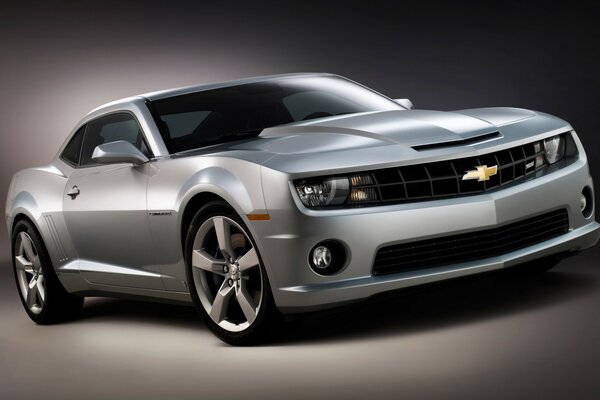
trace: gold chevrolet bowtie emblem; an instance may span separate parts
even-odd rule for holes
[[[487,167],[487,164],[482,166],[476,166],[476,170],[467,171],[463,176],[461,180],[468,180],[477,179],[479,182],[489,180],[491,176],[498,174],[497,173],[497,166]]]

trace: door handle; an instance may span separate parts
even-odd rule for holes
[[[80,191],[78,187],[77,186],[73,186],[67,193],[67,195],[71,197],[72,200],[76,198],[80,193]]]

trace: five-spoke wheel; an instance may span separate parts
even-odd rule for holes
[[[44,306],[45,296],[44,276],[38,252],[30,236],[26,232],[22,232],[16,237],[15,250],[15,266],[17,275],[18,285],[22,295],[26,300],[26,304],[30,311],[35,314],[39,314],[42,310]]]
[[[257,331],[263,331],[274,313],[267,277],[255,244],[239,216],[223,203],[213,202],[199,210],[191,224],[187,239],[188,277],[191,294],[201,313],[213,331],[226,342],[236,344],[249,344],[261,339]]]
[[[13,232],[13,263],[16,282],[23,305],[31,319],[40,324],[47,324],[67,319],[75,315],[80,309],[83,303],[83,297],[79,297],[69,294],[61,284],[56,275],[40,234],[30,221],[23,219],[16,223]]]

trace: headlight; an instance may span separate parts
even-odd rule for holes
[[[344,203],[348,196],[349,182],[348,177],[329,177],[329,178],[302,180],[295,183],[296,190],[303,204],[308,207],[319,207],[331,205],[338,205]]]
[[[558,135],[544,140],[544,147],[547,160],[549,164],[553,164],[563,158],[565,151],[565,141],[562,135]]]
[[[375,202],[378,200],[378,193],[373,179],[370,173],[359,173],[346,176],[329,177],[300,180],[293,182],[300,199],[305,206],[310,207],[315,207],[332,206],[346,204],[356,206],[363,204]]]

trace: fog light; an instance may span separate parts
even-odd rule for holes
[[[586,208],[587,204],[587,201],[585,195],[582,193],[580,196],[580,209],[582,213]]]
[[[310,251],[308,255],[308,261],[311,268],[317,274],[326,276],[335,274],[341,271],[345,267],[348,253],[347,247],[337,240],[329,239],[316,244]]]
[[[582,213],[585,218],[589,218],[592,216],[594,208],[594,202],[593,193],[590,187],[586,186],[583,190],[580,196],[580,208]]]
[[[332,258],[331,250],[324,246],[318,246],[313,250],[312,257],[313,263],[315,267],[320,269],[324,269],[328,268],[331,264]]]

